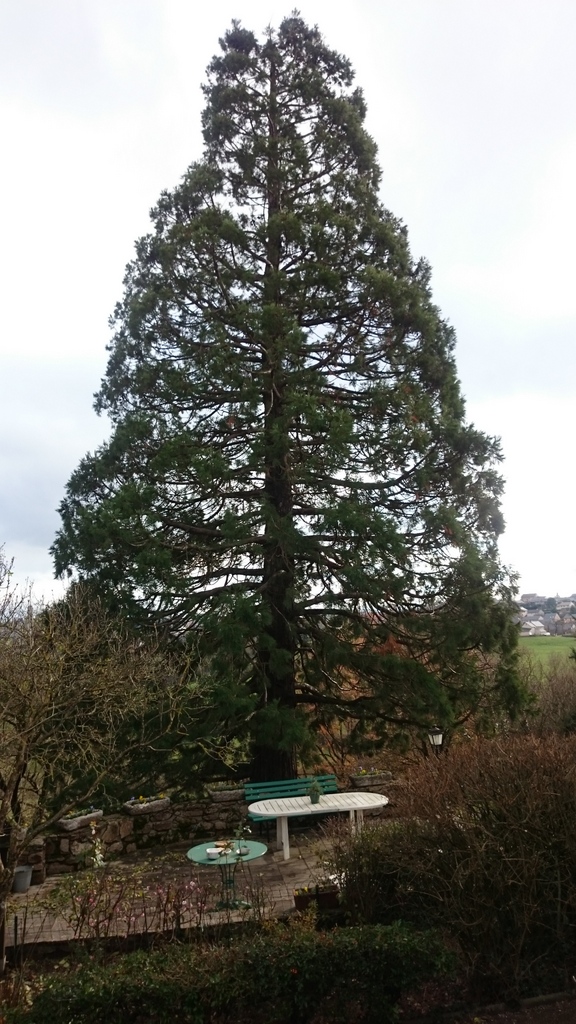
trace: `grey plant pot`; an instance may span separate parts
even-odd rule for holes
[[[27,892],[30,886],[31,882],[33,868],[32,865],[22,865],[15,868],[12,888],[12,892],[21,894]]]
[[[369,788],[373,786],[380,786],[389,783],[392,778],[392,774],[389,772],[382,772],[380,773],[371,773],[363,775],[354,775],[350,776],[350,781],[353,787],[358,789]]]
[[[103,810],[99,809],[93,811],[88,814],[78,816],[73,818],[61,819],[57,822],[57,826],[61,831],[70,832],[88,825],[92,821],[102,818],[103,814]]]
[[[239,789],[231,789],[229,790],[209,790],[210,798],[215,802],[230,802],[244,798],[243,797],[243,790]]]
[[[156,813],[165,809],[171,804],[170,796],[147,802],[131,801],[124,803],[123,808],[129,814],[134,816],[144,814]]]

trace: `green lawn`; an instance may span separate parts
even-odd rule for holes
[[[560,655],[569,656],[573,648],[576,648],[576,637],[556,636],[535,636],[533,637],[521,637],[519,641],[520,646],[520,650],[530,654],[535,660],[546,661],[553,655]]]

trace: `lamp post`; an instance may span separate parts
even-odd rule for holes
[[[441,753],[444,736],[443,731],[439,728],[435,726],[429,729],[428,734],[428,738],[437,756]]]

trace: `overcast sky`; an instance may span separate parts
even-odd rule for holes
[[[576,546],[573,533],[575,424],[571,397],[576,378],[574,281],[576,269],[576,5],[573,0],[360,0],[338,5],[332,0],[300,0],[301,16],[320,27],[328,44],[351,58],[368,104],[368,129],[377,141],[383,174],[382,201],[407,224],[413,256],[425,255],[432,264],[434,299],[457,330],[457,363],[470,418],[481,429],[501,436],[504,454],[506,532],[501,543],[502,558],[520,574],[520,590],[549,594],[576,592]],[[106,366],[107,320],[122,292],[122,276],[136,238],[148,230],[148,212],[163,188],[173,187],[201,152],[200,117],[205,69],[233,16],[256,32],[290,14],[291,0],[223,0],[205,4],[187,0],[4,0],[0,6],[1,199],[3,204],[1,262],[0,542],[15,560],[16,579],[31,578],[46,596],[56,592],[48,548],[60,523],[56,510],[78,459],[107,437],[107,423],[92,412],[92,398]]]

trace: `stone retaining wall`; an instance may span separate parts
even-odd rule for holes
[[[140,850],[189,839],[190,845],[223,834],[232,834],[246,814],[247,805],[243,797],[243,791],[239,791],[226,799],[211,798],[194,802],[177,803],[159,811],[134,815],[125,812],[105,816],[97,822],[97,836],[101,843],[104,859],[108,860]],[[29,852],[25,862],[33,864],[33,884],[39,884],[46,876],[72,872],[83,866],[94,847],[89,824],[73,831],[50,834],[36,844]]]
[[[97,823],[97,836],[102,844],[102,852],[106,861],[141,850],[186,840],[192,845],[220,835],[232,835],[248,811],[242,789],[235,792],[215,792],[208,798],[192,802],[173,804],[159,811],[133,815],[123,812],[102,817]],[[33,865],[32,884],[40,884],[47,876],[73,872],[84,866],[88,855],[93,851],[93,843],[89,824],[72,831],[54,833],[35,841],[23,861]],[[387,812],[385,808],[365,812],[366,818],[378,817]],[[375,785],[371,791],[387,792],[388,788]]]

